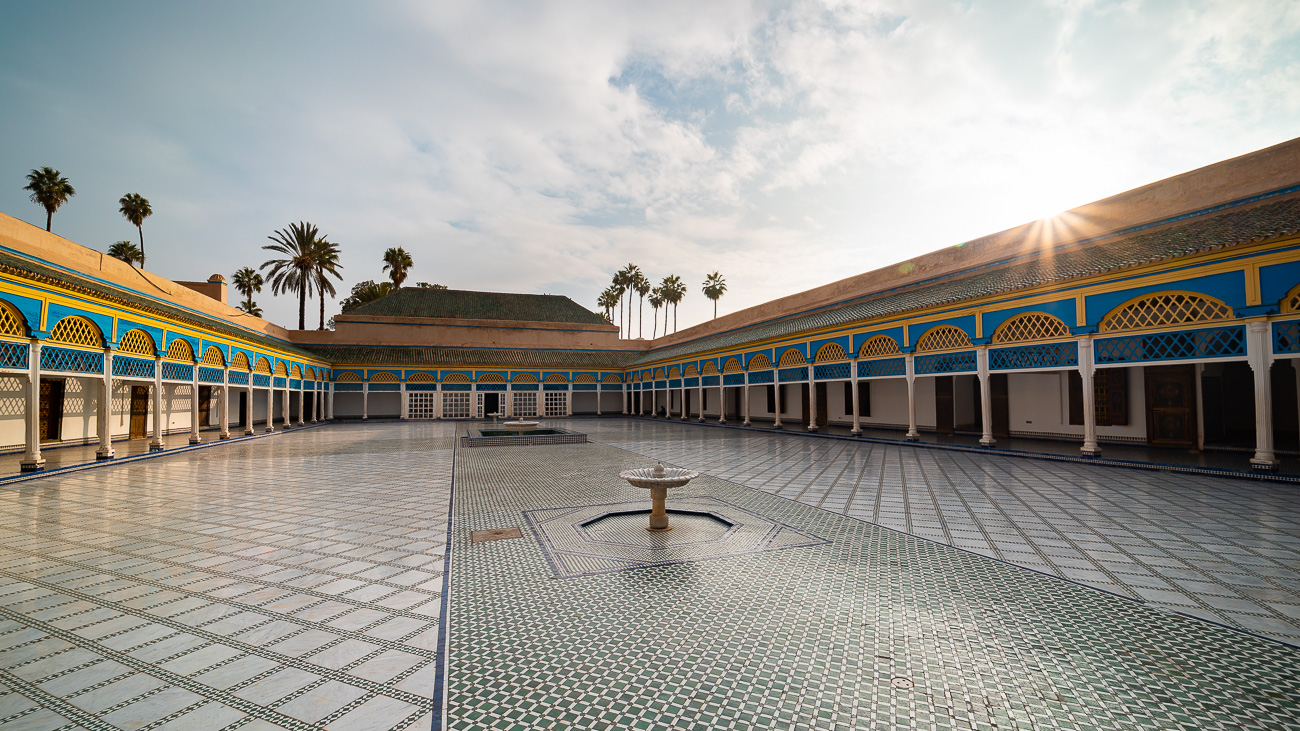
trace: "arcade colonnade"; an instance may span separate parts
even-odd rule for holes
[[[345,365],[335,368],[332,388],[338,395],[338,418],[461,419],[498,417],[561,417],[579,414],[601,415],[621,412],[622,374],[610,371],[526,371],[423,368],[419,369],[361,368]]]
[[[48,303],[42,307],[13,295],[0,301],[0,403],[7,418],[0,422],[4,443],[23,447],[22,471],[43,469],[42,445],[98,443],[97,459],[111,459],[115,456],[114,439],[148,437],[150,450],[164,450],[164,434],[189,431],[189,444],[202,442],[202,429],[216,427],[219,439],[229,439],[233,409],[245,435],[251,435],[260,420],[266,433],[273,431],[276,418],[286,427],[331,418],[329,370],[323,363],[293,362],[269,351],[260,353],[194,330],[179,331],[96,313],[72,314],[71,308]],[[45,314],[53,323],[47,331],[33,328],[27,324]],[[122,331],[117,341],[110,340],[104,332]],[[25,312],[11,300],[27,305]]]

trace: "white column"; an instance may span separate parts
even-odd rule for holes
[[[408,396],[405,382],[400,383],[400,406],[399,419],[404,420],[409,419],[409,413]]]
[[[816,384],[812,377],[812,371],[813,367],[810,363],[808,367],[809,371],[809,378],[807,382],[807,389],[809,404],[809,421],[806,427],[807,431],[817,431],[817,414],[816,391]]]
[[[705,421],[704,393],[703,380],[704,376],[702,374],[697,382],[697,395],[699,412],[698,421],[701,422]],[[686,400],[686,390],[683,384],[683,407],[682,419],[688,419],[689,415]]]
[[[721,384],[723,376],[719,375],[720,384],[719,389],[720,398],[719,401],[719,423],[726,423],[725,386]]]
[[[223,379],[221,393],[221,397],[219,403],[219,416],[220,426],[219,439],[226,440],[230,439],[229,426],[229,402],[230,398],[229,379],[229,370],[223,366]]]
[[[498,413],[504,413],[507,418],[513,417],[513,392],[509,390],[509,386],[507,386],[507,390],[501,393],[501,398],[504,402],[504,405],[498,407]]]
[[[319,386],[319,382],[313,381],[312,383],[313,407],[311,411],[311,422],[316,423],[320,421],[321,405],[321,398]]]
[[[290,393],[288,385],[288,378],[286,375],[286,384],[282,394],[282,412],[284,424],[284,429],[289,429],[293,422],[290,410]]]
[[[111,425],[113,353],[112,347],[104,347],[104,368],[100,391],[101,396],[97,416],[97,428],[99,440],[99,446],[96,452],[96,459],[103,460],[112,459],[115,454],[112,444]]]
[[[860,423],[860,410],[858,364],[858,359],[854,358],[850,362],[851,388],[852,414],[852,426],[851,433],[854,435],[860,435],[862,431]]]
[[[273,411],[275,395],[273,386],[274,382],[274,375],[268,375],[269,385],[267,389],[266,398],[267,405],[266,410],[266,421],[265,432],[270,433],[274,432],[273,423]]]
[[[40,453],[40,373],[42,342],[37,339],[31,339],[30,349],[26,405],[26,448],[21,464],[21,472],[37,471],[44,468],[45,460]]]
[[[1274,451],[1274,439],[1272,419],[1271,385],[1270,372],[1273,360],[1269,335],[1269,323],[1264,320],[1255,320],[1247,323],[1247,358],[1253,373],[1255,390],[1255,416],[1257,443],[1255,455],[1250,461],[1252,468],[1262,470],[1276,470],[1278,463]]]
[[[297,413],[297,421],[299,426],[305,425],[304,414],[305,391],[303,388],[303,382],[301,378],[299,380],[299,401]]]
[[[1093,342],[1091,337],[1081,337],[1078,342],[1078,350],[1079,370],[1081,378],[1083,419],[1084,423],[1084,442],[1081,448],[1081,455],[1091,457],[1099,456],[1101,452],[1097,439],[1095,392],[1094,382],[1095,374],[1095,365],[1093,355]]]
[[[368,381],[362,384],[363,403],[363,407],[362,420],[364,421],[368,420]]]
[[[162,438],[163,430],[163,415],[162,410],[163,394],[162,371],[162,361],[160,356],[155,356],[155,373],[152,398],[154,426],[153,437],[149,444],[149,451],[160,451],[166,448]]]
[[[774,428],[782,428],[781,415],[782,410],[781,395],[781,385],[779,381],[779,371],[773,370],[773,381],[772,386],[774,390],[774,395],[775,417]]]
[[[247,407],[245,410],[245,426],[244,433],[246,436],[255,434],[253,424],[254,420],[255,396],[255,392],[252,383],[252,373],[247,373],[246,392]]]
[[[598,382],[595,386],[596,400],[596,412],[598,416],[602,415],[601,399],[603,395],[603,384]]]
[[[1197,419],[1197,450],[1204,451],[1204,414],[1203,391],[1203,372],[1206,364],[1199,363],[1194,366],[1195,377],[1194,382]]]
[[[915,387],[915,375],[914,354],[909,353],[905,355],[905,375],[908,393],[908,405],[909,429],[905,436],[906,441],[919,441],[919,434],[917,430]]]
[[[990,397],[991,390],[990,385],[990,377],[988,357],[988,347],[979,345],[976,349],[977,367],[977,374],[981,398],[981,412],[982,434],[979,444],[984,447],[992,447],[997,443],[992,434],[992,411]]]
[[[335,389],[333,383],[327,383],[325,392],[326,396],[325,404],[326,410],[326,420],[334,420],[334,403]]]
[[[572,385],[566,385],[566,416],[573,416],[572,405]],[[597,396],[599,399],[599,392],[597,392]]]
[[[201,442],[200,434],[199,413],[199,387],[198,383],[199,365],[197,361],[192,364],[192,385],[191,412],[191,433],[189,439],[189,444],[196,444]]]

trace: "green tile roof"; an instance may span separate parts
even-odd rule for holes
[[[502,349],[482,348],[408,347],[356,346],[332,346],[305,346],[315,355],[338,366],[353,364],[403,366],[496,366],[514,368],[597,369],[620,369],[629,365],[638,354],[622,351]]]
[[[528,321],[605,325],[609,324],[602,316],[585,309],[569,298],[561,295],[525,294],[432,289],[404,287],[389,295],[347,312],[348,316],[409,317]]]
[[[1300,233],[1300,198],[1291,198],[1143,233],[1067,245],[1004,265],[958,273],[877,293],[855,302],[744,328],[648,352],[632,365],[641,365],[727,347],[737,347],[753,341],[796,334],[810,330],[897,315],[1003,293],[1097,275],[1231,246]]]
[[[313,359],[313,354],[286,341],[249,329],[242,328],[227,321],[173,305],[164,300],[130,292],[75,273],[65,268],[49,266],[34,260],[0,251],[0,271],[35,281],[59,285],[91,297],[177,320],[199,329],[206,329],[233,338]]]

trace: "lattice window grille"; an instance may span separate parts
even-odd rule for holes
[[[1273,326],[1274,343],[1273,348],[1274,353],[1295,353],[1300,352],[1300,319],[1286,322],[1276,322]]]
[[[408,383],[405,389],[409,392],[433,392],[438,390],[438,387],[436,383]]]
[[[619,375],[610,373],[612,374],[607,374],[600,380],[604,384],[621,384],[622,382]]]
[[[926,332],[917,343],[917,352],[927,352],[948,350],[967,347],[971,346],[970,338],[965,332],[954,326],[945,326],[934,328]]]
[[[674,366],[669,369],[668,374],[669,379],[681,378],[681,371],[679,367]]]
[[[193,365],[165,361],[162,364],[162,378],[168,380],[175,380],[192,381],[193,377]]]
[[[401,389],[401,383],[370,383],[367,390],[371,392],[399,392]],[[284,379],[276,379],[278,381]]]
[[[255,373],[252,376],[253,385],[256,387],[269,387],[271,382],[271,377],[269,374]]]
[[[77,350],[47,346],[41,349],[41,370],[96,374],[102,374],[104,365],[103,352]]]
[[[668,389],[680,389],[682,386],[682,379],[670,379],[668,383]]]
[[[989,349],[990,370],[1007,370],[1031,368],[1066,367],[1078,365],[1078,346],[1076,341],[1066,342],[1050,343],[1009,348]]]
[[[695,365],[696,364],[689,364],[684,371],[684,375],[688,377],[694,376],[698,376],[699,372]]]
[[[503,383],[479,383],[475,385],[475,390],[481,392],[505,392],[507,389],[507,385]]]
[[[781,383],[788,382],[806,381],[808,377],[808,367],[802,367],[800,368],[789,368],[778,370],[778,378]]]
[[[593,384],[598,383],[594,375],[584,373],[576,376],[573,383],[580,384]]]
[[[729,358],[724,364],[722,371],[725,374],[739,373],[744,371],[738,358]]]
[[[565,416],[567,412],[567,393],[561,392],[546,392],[544,395],[544,415],[548,417],[556,417]]]
[[[1285,313],[1291,313],[1300,312],[1300,287],[1298,287],[1284,300],[1282,311]]]
[[[466,419],[470,417],[471,396],[470,392],[454,391],[452,392],[442,392],[442,414],[444,418],[455,419]]]
[[[361,392],[363,389],[363,383],[336,383],[334,389],[336,392]]]
[[[245,371],[251,370],[249,361],[247,357],[244,353],[236,353],[233,357],[231,363],[231,369],[235,369]]]
[[[27,337],[27,331],[25,320],[18,311],[6,303],[0,303],[0,335],[12,337]]]
[[[1115,363],[1141,361],[1176,360],[1244,356],[1246,352],[1244,325],[1188,331],[1180,331],[1114,338],[1098,339],[1095,345],[1096,363]]]
[[[229,373],[229,385],[247,386],[249,382],[249,373],[246,371],[241,371],[231,370]]]
[[[723,385],[730,386],[743,385],[745,382],[745,373],[732,373],[723,375]]]
[[[764,354],[757,354],[750,359],[749,363],[748,370],[753,371],[757,370],[770,369],[772,366],[770,359]]]
[[[414,392],[408,394],[407,413],[408,418],[422,420],[435,419],[438,393],[420,393]]]
[[[599,388],[599,384],[593,383],[575,383],[572,387],[574,391],[597,391]]]
[[[302,383],[301,379],[297,379],[291,378],[288,385],[291,390],[298,390],[302,388]],[[400,384],[398,389],[400,391]]]
[[[223,369],[204,366],[199,366],[199,372],[198,379],[201,383],[218,384],[223,383]]]
[[[286,387],[287,383],[285,377],[275,377],[273,381],[273,388],[282,389]]]
[[[1227,319],[1232,316],[1231,309],[1224,304],[1202,296],[1179,293],[1164,293],[1143,298],[1125,305],[1105,318],[1099,328],[1101,332],[1111,332],[1142,329],[1200,322],[1210,322]]]
[[[802,365],[806,363],[806,359],[802,353],[795,349],[791,349],[784,352],[781,356],[779,362],[779,366],[791,366]]]
[[[449,373],[443,378],[443,382],[448,383],[466,384],[470,383],[470,379],[466,374],[460,373]]]
[[[814,368],[814,376],[815,380],[849,380],[851,377],[850,363],[846,362],[832,364],[816,365]]]
[[[906,363],[905,358],[893,358],[858,362],[858,374],[860,378],[906,376]]]
[[[825,363],[843,360],[847,360],[848,356],[842,346],[836,343],[829,343],[821,348],[816,354],[814,359],[816,363]]]
[[[773,371],[769,370],[757,372],[752,372],[748,374],[748,382],[751,384],[769,384],[773,382]]]
[[[701,376],[701,385],[705,387],[718,386],[720,383],[720,375],[712,375],[710,376]]]
[[[5,342],[0,340],[0,368],[13,369],[26,369],[28,366],[29,352],[29,346],[25,343]]]
[[[539,384],[535,383],[517,383],[510,386],[511,390],[522,391],[535,391],[539,390]]]
[[[701,371],[701,375],[715,375],[719,373],[719,370],[715,362],[710,361],[710,362],[705,363]]]
[[[269,361],[264,358],[259,358],[256,366],[255,373],[271,374],[271,369]]]
[[[914,359],[917,374],[935,374],[976,371],[977,367],[975,350],[964,352],[919,356]]]
[[[192,363],[194,360],[194,354],[191,345],[185,340],[181,338],[176,338],[169,344],[166,357],[170,359],[185,361]]]
[[[517,417],[536,417],[538,414],[538,394],[535,392],[516,392],[512,394],[512,414]]]
[[[50,335],[50,341],[86,347],[103,347],[103,341],[98,329],[93,323],[86,319],[76,316],[68,316],[58,322]]]
[[[1000,325],[993,334],[992,342],[999,343],[1031,342],[1066,337],[1070,335],[1068,326],[1059,318],[1043,313],[1026,313],[1014,317]]]
[[[435,382],[436,379],[428,373],[424,372],[417,372],[409,375],[407,379],[407,383],[428,383]]]
[[[202,361],[204,365],[220,367],[224,367],[225,363],[224,357],[219,349],[215,347],[209,347],[205,352]]]
[[[142,330],[136,329],[128,332],[120,339],[118,349],[119,353],[139,355],[153,358],[155,352],[154,344],[150,336]]]
[[[623,388],[622,384],[614,383],[605,383],[601,384],[601,391],[622,391]]]
[[[440,391],[463,391],[467,392],[471,390],[471,384],[465,383],[448,383],[444,382],[440,387]]]
[[[895,339],[886,335],[877,335],[868,339],[861,347],[859,353],[859,357],[864,358],[872,358],[898,354],[900,351],[900,347]]]
[[[690,388],[694,388],[700,386],[700,379],[698,376],[696,377],[684,379],[684,383],[685,387]]]

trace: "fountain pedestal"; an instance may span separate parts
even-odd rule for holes
[[[636,487],[649,489],[652,505],[647,530],[657,532],[671,530],[666,507],[666,499],[668,489],[685,485],[698,476],[698,472],[677,468],[666,468],[659,462],[654,468],[642,468],[621,472],[620,477]]]

